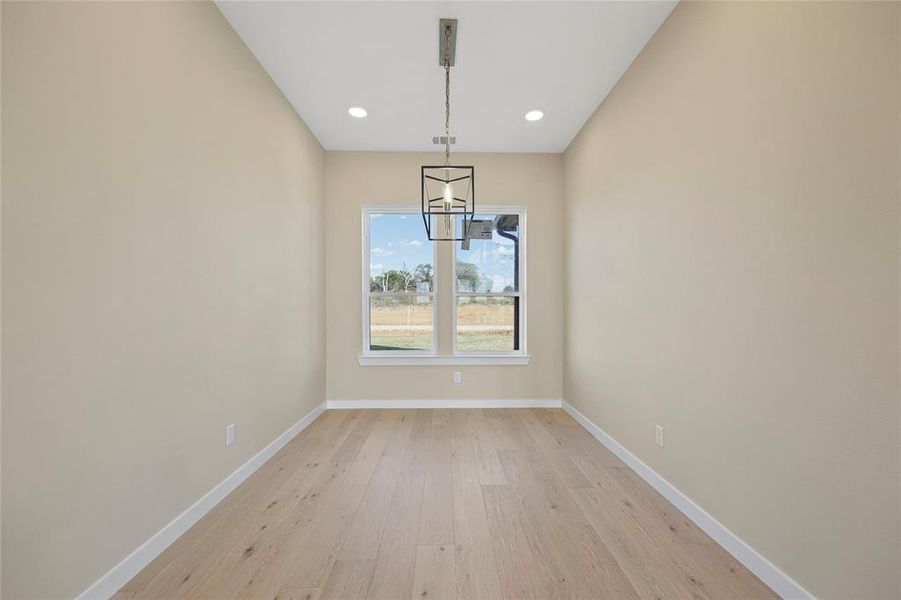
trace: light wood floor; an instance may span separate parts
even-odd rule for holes
[[[767,599],[778,597],[559,409],[460,410],[327,411],[123,588],[114,598],[256,598],[272,600],[453,598],[466,599],[518,598]]]

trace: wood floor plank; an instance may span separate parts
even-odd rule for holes
[[[354,512],[362,497],[365,488],[358,485],[345,485],[329,495],[323,504],[295,535],[290,535],[283,539],[279,545],[269,547],[261,559],[262,564],[255,575],[244,586],[239,597],[251,599],[277,595],[280,590],[287,588],[321,587],[328,574],[336,562],[338,548]]]
[[[625,599],[774,600],[777,596],[560,409],[427,409],[326,411],[115,595],[116,600],[195,598],[280,600],[438,598],[491,600],[521,598],[583,600],[599,598]]]
[[[540,455],[530,450],[506,450],[500,452],[501,459],[506,478],[522,492],[527,503],[543,513],[547,511],[558,522],[571,521],[584,522],[584,517],[568,493],[567,489],[550,466],[543,461]]]
[[[500,581],[494,556],[480,480],[472,413],[468,411],[455,411],[452,417],[452,485],[454,516],[456,593],[460,599],[475,598],[494,600],[502,597]]]
[[[456,599],[455,578],[455,567],[454,548],[449,545],[420,545],[417,549],[414,571],[411,600],[433,599],[444,600],[452,600]]]
[[[676,543],[715,544],[713,540],[682,513],[635,473],[626,467],[607,467],[603,469],[619,487],[623,496],[632,499],[641,520],[654,529],[660,539],[668,539]]]
[[[375,562],[371,560],[342,560],[335,564],[330,573],[321,594],[321,600],[364,600],[375,568]]]
[[[368,485],[371,478],[382,456],[383,450],[394,435],[399,423],[384,413],[390,411],[376,411],[375,421],[366,438],[355,457],[348,476],[348,485]]]
[[[428,460],[426,464],[426,480],[420,519],[418,541],[420,545],[449,545],[454,543],[453,500],[451,458],[451,426],[448,410],[434,412],[430,430],[428,446]]]
[[[297,534],[284,536],[276,543],[264,549],[259,556],[257,570],[249,577],[245,574],[246,585],[238,580],[235,585],[240,586],[242,596],[249,598],[269,596],[283,588],[305,588],[322,587],[325,578],[337,560],[337,554],[356,513],[381,456],[381,451],[396,427],[396,420],[384,418],[380,411],[373,411],[371,417],[357,423],[352,433],[356,438],[351,445],[356,448],[355,457],[342,475],[340,482],[326,489],[317,508],[296,521],[306,524]],[[348,446],[344,445],[334,455],[346,456]],[[253,565],[248,565],[245,570],[249,571]]]
[[[353,464],[341,485],[334,486],[327,491],[318,509],[308,516],[302,529],[282,540],[282,545],[278,549],[269,569],[261,572],[255,583],[258,587],[267,588],[269,580],[284,579],[289,572],[287,587],[322,587],[324,579],[337,559],[338,551],[368,486],[351,479],[351,474],[354,470]],[[264,595],[256,592],[252,586],[247,593],[248,597],[260,597]]]
[[[566,487],[589,487],[592,485],[570,459],[571,450],[559,442],[548,430],[532,411],[521,411],[520,416],[525,428],[563,482]]]
[[[303,536],[290,535],[301,524],[317,524],[302,528],[302,533],[316,537],[321,523],[343,522],[349,504],[334,503],[336,496],[349,503],[357,499],[353,492],[363,488],[359,485],[352,487],[350,477],[357,462],[332,460],[327,463],[314,483],[289,491],[287,497],[270,498],[257,519],[243,519],[235,533],[245,532],[238,543],[232,543],[231,562],[220,566],[210,579],[198,579],[204,584],[193,590],[191,594],[204,595],[215,589],[233,590],[235,597],[251,597],[273,594],[285,587],[298,588],[319,588],[319,580],[298,582],[296,577],[287,581],[272,574],[282,572],[282,565]],[[337,450],[327,447],[327,437],[324,454],[342,457],[348,446],[344,443],[353,436],[358,436],[363,446],[377,422],[377,414],[365,416],[355,412],[346,417],[345,436]],[[323,564],[313,561],[304,562],[304,567],[327,569],[330,562]],[[326,561],[334,560],[333,554],[322,552],[316,558],[325,557]],[[315,468],[320,454],[314,454],[309,464]],[[350,444],[356,447],[358,443],[355,438]],[[359,434],[366,430],[365,437]]]
[[[488,417],[484,410],[474,410],[471,414],[472,418],[470,422],[473,428],[475,446],[480,483],[484,485],[506,484],[498,453],[501,445],[499,441],[500,435],[493,423]]]
[[[339,560],[374,560],[377,556],[383,528],[401,471],[404,456],[398,452],[387,453],[383,450],[380,454],[380,460],[371,478],[362,501],[354,516],[353,521],[339,551]],[[399,443],[402,438],[405,445],[410,432],[410,428],[395,428],[394,433],[400,432],[401,437],[392,436],[392,443]],[[397,425],[402,424],[398,420]]]
[[[697,574],[697,578],[705,582],[713,597],[725,600],[743,600],[747,598],[755,598],[767,600],[778,600],[779,596],[770,590],[752,573],[732,557],[724,553],[723,549],[716,545],[689,543],[677,545],[678,551],[673,554],[673,558],[685,572]]]
[[[713,540],[706,535],[673,506],[643,481],[639,484],[637,475],[620,467],[603,467],[579,457],[572,459],[592,481],[593,486],[609,499],[618,499],[618,505],[622,515],[653,538],[660,544],[674,543],[685,544],[691,543],[704,544],[714,544]]]
[[[562,529],[569,544],[562,548],[561,554],[568,565],[572,565],[572,570],[575,574],[572,580],[577,586],[573,593],[576,597],[587,598],[596,597],[599,593],[606,597],[624,600],[638,600],[640,596],[614,557],[594,530],[590,527],[568,523]]]
[[[535,599],[545,598],[548,592],[547,583],[561,581],[543,555],[542,546],[526,512],[523,500],[518,490],[514,486],[504,485],[482,485],[490,532],[504,597]]]
[[[404,459],[402,468],[403,472],[426,472],[429,457],[430,434],[432,418],[432,411],[428,409],[415,410],[412,419],[412,430],[404,451]]]
[[[277,600],[318,600],[321,598],[322,588],[286,588],[277,598]]]
[[[412,588],[413,571],[415,563],[421,503],[425,484],[425,473],[421,471],[404,470],[396,487],[384,528],[375,564],[375,571],[366,598],[382,600],[394,600],[408,597]]]
[[[398,454],[403,455],[406,450],[415,421],[416,409],[402,410],[386,411],[392,414],[398,425],[394,435],[387,443],[383,451],[384,454]]]
[[[556,582],[568,582],[570,586],[554,588],[558,594],[586,594],[588,590],[600,591],[613,597],[638,599],[638,595],[615,559],[606,548],[566,488],[551,467],[542,460],[543,456],[524,451],[502,451],[501,455],[509,480],[514,481],[520,491],[528,522],[542,542],[539,550],[554,573]]]
[[[380,411],[375,410],[369,411],[354,410],[350,412],[349,419],[355,422],[353,429],[340,445],[333,458],[338,461],[350,461],[354,460],[368,437],[375,424],[377,418]]]
[[[400,471],[400,461],[398,457],[386,456],[377,470],[372,483],[368,486],[337,555],[340,560],[372,560],[376,558],[384,524]],[[384,479],[380,476],[385,472]]]
[[[526,434],[517,415],[509,413],[507,409],[482,409],[481,413],[490,433],[492,443],[498,450],[509,449],[516,449],[521,447]]]
[[[603,466],[615,466],[624,467],[625,465],[615,454],[601,444],[586,430],[561,409],[542,409],[540,413],[535,408],[532,412],[538,415],[542,423],[569,455],[579,455],[584,456]]]
[[[212,566],[208,566],[197,574],[194,585],[189,585],[185,590],[185,596],[202,597],[212,597],[220,590],[229,590],[233,597],[252,597],[261,589],[266,589],[266,596],[285,585],[283,566],[291,550],[298,542],[298,536],[293,535],[297,530],[311,536],[315,528],[309,525],[334,514],[333,500],[340,495],[345,486],[349,463],[329,461],[317,479],[287,510],[283,510],[278,521],[261,530],[254,521],[236,523],[234,535],[229,541],[224,552],[217,553],[222,558]],[[290,585],[294,587],[318,587],[318,581],[310,585]]]
[[[712,595],[701,580],[690,573],[686,573],[675,564],[668,552],[670,545],[661,546],[641,528],[624,516],[617,501],[604,496],[597,488],[576,488],[569,490],[585,515],[632,585],[643,600],[657,600],[661,598],[713,599]]]

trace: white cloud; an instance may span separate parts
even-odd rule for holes
[[[371,263],[370,268],[371,273],[376,273],[380,272],[384,270],[384,265],[382,264],[372,264]]]
[[[407,219],[407,216],[404,215],[400,215],[400,219],[405,220]]]
[[[514,247],[511,245],[501,245],[496,245],[496,249],[499,254],[503,256],[512,256],[514,253]]]
[[[421,247],[423,243],[419,240],[410,240],[406,245],[414,247]]]
[[[513,283],[511,279],[504,277],[500,275],[495,275],[491,277],[493,282],[491,291],[497,292],[502,291],[508,286],[512,287]]]
[[[378,247],[371,249],[371,254],[377,256],[390,256],[394,254],[393,250],[389,250]]]

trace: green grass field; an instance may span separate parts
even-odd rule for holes
[[[457,339],[457,349],[463,351],[511,351],[513,347],[511,333],[505,334],[493,334],[489,332],[480,332],[472,335],[460,335]],[[376,350],[394,350],[431,349],[431,334],[398,335],[392,335],[372,334],[371,339],[371,349]]]
[[[372,350],[430,350],[432,343],[432,305],[407,301],[401,302],[392,298],[381,298],[378,304],[373,302],[370,317]],[[474,301],[457,306],[457,322],[461,330],[457,338],[457,349],[463,351],[511,351],[513,347],[513,304],[506,299],[493,300],[487,301]],[[467,327],[475,329],[467,331]]]

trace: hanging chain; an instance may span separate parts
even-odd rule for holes
[[[445,49],[444,53],[445,83],[445,92],[446,96],[445,109],[445,129],[446,133],[445,140],[445,166],[449,166],[450,144],[449,126],[450,108],[450,66],[449,47],[451,32],[451,27],[445,26]]]

